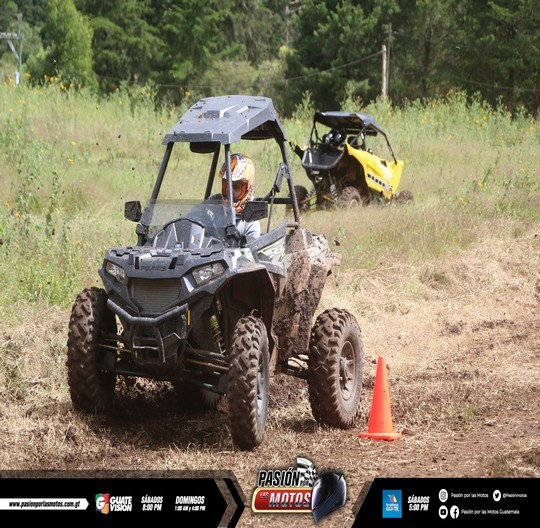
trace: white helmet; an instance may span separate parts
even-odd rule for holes
[[[242,154],[239,153],[231,155],[231,170],[233,190],[233,204],[237,214],[242,212],[247,201],[253,197],[253,187],[255,174],[255,170],[253,162],[250,158]],[[222,193],[223,197],[227,198],[226,164],[223,164],[220,170],[220,175],[222,179]]]

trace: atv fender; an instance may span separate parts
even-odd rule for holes
[[[265,266],[258,264],[254,264],[241,270],[230,280],[222,291],[222,295],[226,295],[226,303],[229,308],[229,327],[233,328],[239,318],[243,316],[254,315],[263,320],[266,327],[270,343],[270,353],[272,357],[275,346],[275,340],[272,334],[272,328],[274,312],[274,302],[276,291],[276,286]]]
[[[286,250],[287,280],[284,292],[276,301],[276,314],[274,327],[278,342],[278,363],[283,364],[291,357],[307,353],[313,317],[320,301],[327,277],[331,272],[332,266],[340,263],[342,255],[330,251],[326,238],[322,235],[315,235],[304,229],[297,229],[288,237]]]

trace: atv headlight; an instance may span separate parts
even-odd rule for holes
[[[118,282],[123,283],[125,279],[125,272],[123,268],[111,262],[107,262],[105,266],[105,271],[110,275],[115,278]]]
[[[210,265],[201,267],[193,271],[192,274],[197,285],[199,286],[212,280],[224,274],[225,270],[222,264],[218,262]]]

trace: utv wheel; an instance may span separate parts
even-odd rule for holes
[[[361,206],[363,203],[359,190],[354,187],[349,186],[344,188],[341,192],[338,198],[337,202],[339,207],[344,208],[352,208]]]
[[[111,407],[116,381],[116,374],[105,371],[105,364],[108,360],[109,368],[114,368],[114,356],[100,346],[103,342],[102,332],[117,334],[115,315],[106,307],[107,295],[104,289],[93,287],[84,290],[78,295],[73,305],[69,323],[67,346],[67,361],[68,383],[72,402],[74,406],[86,412],[106,412]]]
[[[201,387],[198,387],[186,384],[175,384],[174,387],[181,404],[189,409],[197,411],[208,412],[216,410],[220,401],[221,395]]]
[[[251,316],[240,318],[235,327],[231,342],[229,380],[229,408],[231,432],[234,443],[242,450],[251,450],[262,442],[264,435],[268,410],[270,377],[269,372],[269,344],[265,324],[261,319]]]
[[[406,204],[412,202],[414,198],[412,192],[407,190],[403,190],[395,195],[395,200],[400,204]]]
[[[214,411],[216,410],[221,397],[221,395],[213,392],[203,388],[199,388],[197,396],[198,402],[200,406],[203,410],[210,411]]]
[[[308,200],[309,192],[304,186],[300,185],[295,185],[295,192],[300,212],[306,212],[310,207]]]
[[[308,371],[308,392],[313,415],[317,422],[328,426],[346,429],[352,427],[358,415],[361,395],[364,357],[362,333],[355,317],[345,309],[334,308],[325,311],[319,315],[312,329],[309,348]]]

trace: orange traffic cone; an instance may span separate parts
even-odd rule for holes
[[[359,433],[360,438],[368,438],[376,440],[385,440],[390,441],[398,439],[402,436],[401,433],[394,432],[390,406],[390,398],[388,386],[385,358],[378,356],[376,376],[374,386],[374,391],[368,427],[368,431]]]

